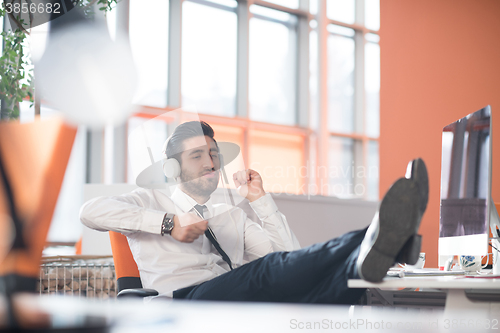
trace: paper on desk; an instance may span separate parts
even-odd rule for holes
[[[484,274],[482,275],[467,275],[463,277],[466,278],[471,278],[488,279],[495,279],[500,278],[500,275]]]
[[[404,270],[395,271],[397,270],[390,270],[387,274],[388,276],[397,277],[401,277],[401,278],[406,276],[410,277],[419,276],[444,276],[461,275],[465,275],[471,272],[459,271],[443,271],[436,269],[424,269]]]

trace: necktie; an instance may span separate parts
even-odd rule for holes
[[[231,261],[229,257],[223,250],[218,242],[216,237],[211,228],[208,226],[206,231],[205,229],[205,235],[216,249],[220,255],[221,255],[223,260],[228,264],[231,270],[233,269],[232,266]],[[194,207],[203,218],[204,218],[204,209],[206,209],[206,205],[195,205]]]

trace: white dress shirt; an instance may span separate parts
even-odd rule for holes
[[[202,283],[231,270],[204,234],[192,243],[179,242],[169,235],[161,236],[161,226],[165,212],[177,214],[185,212],[193,212],[197,202],[177,187],[170,198],[164,190],[138,189],[125,195],[110,197],[99,197],[86,202],[80,210],[80,219],[87,227],[102,231],[112,230],[126,235],[133,255],[139,269],[143,287],[156,289],[161,296],[171,297],[174,290]],[[213,204],[210,198],[205,204],[209,212],[205,216],[220,245],[230,258],[234,268],[261,257],[273,251],[292,251],[301,247],[289,227],[285,217],[279,211],[269,193],[249,204],[262,222],[262,227],[249,219],[242,209],[225,204]]]

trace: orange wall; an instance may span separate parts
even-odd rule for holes
[[[423,219],[420,231],[423,236],[423,250],[427,255],[426,267],[437,267],[437,252],[439,223],[441,136],[443,126],[487,105],[492,105],[493,128],[493,171],[500,166],[500,41],[500,0],[471,1],[467,0],[381,0],[381,25],[380,34],[381,56],[381,81],[380,192],[381,198],[395,180],[404,174],[407,162],[416,157],[422,157],[426,162],[430,175],[430,192],[428,208]],[[500,175],[493,172],[493,185],[492,194],[495,201],[500,202]]]

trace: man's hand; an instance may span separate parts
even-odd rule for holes
[[[256,200],[265,195],[265,192],[263,188],[263,184],[262,179],[259,173],[253,170],[250,169],[236,172],[233,176],[234,183],[237,188],[240,195],[246,198],[251,202]]]
[[[180,215],[175,215],[173,219],[174,223],[174,226],[171,232],[171,236],[178,241],[188,243],[192,243],[198,238],[203,235],[208,225],[208,221],[202,219],[195,214],[191,213],[185,213]]]

